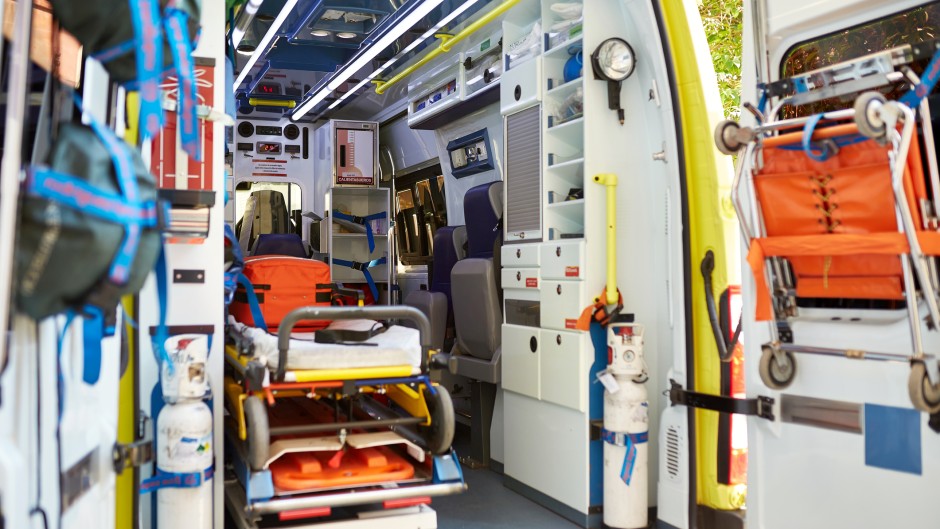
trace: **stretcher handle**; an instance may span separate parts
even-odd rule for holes
[[[373,305],[361,307],[308,306],[295,309],[286,315],[280,324],[278,330],[278,347],[279,355],[275,381],[282,382],[284,378],[290,341],[290,336],[294,326],[301,321],[312,320],[337,320],[370,319],[377,320],[400,319],[414,322],[418,328],[422,350],[421,371],[426,374],[428,368],[428,352],[431,347],[431,325],[424,313],[414,307],[402,306]]]

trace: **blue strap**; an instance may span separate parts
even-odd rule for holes
[[[345,266],[362,272],[368,284],[374,300],[379,300],[377,287],[369,269],[386,263],[388,258],[383,257],[382,258],[369,261],[363,263],[338,259],[334,258],[332,262],[341,266]]]
[[[601,436],[604,442],[618,446],[624,446],[626,449],[625,455],[620,475],[621,479],[629,486],[631,481],[634,468],[637,456],[637,445],[647,443],[649,438],[648,432],[630,433],[613,432],[606,429],[602,428]]]
[[[808,157],[815,161],[824,162],[833,154],[825,143],[820,146],[814,146],[812,139],[813,134],[816,126],[822,118],[822,114],[817,114],[810,117],[804,126],[802,138],[802,146],[804,151]]]
[[[167,268],[164,244],[161,244],[160,251],[155,268],[159,309],[159,320],[154,334],[151,339],[154,352],[158,365],[166,364],[169,374],[173,374],[175,369],[172,361],[166,349],[166,342],[169,337],[166,324],[168,303],[168,297]]]
[[[136,40],[132,39],[107,49],[95,53],[90,56],[93,59],[103,64],[105,64],[138,49]]]
[[[179,86],[177,102],[178,127],[184,151],[192,158],[198,161],[202,160],[199,143],[197,112],[197,102],[196,83],[192,59],[191,58],[193,49],[186,30],[188,23],[188,14],[178,9],[168,7],[165,20],[167,36],[171,47],[173,60],[177,73]]]
[[[375,247],[374,236],[370,222],[375,220],[386,219],[388,214],[385,211],[362,217],[355,216],[346,214],[340,211],[334,209],[332,213],[334,217],[343,220],[364,226],[366,230],[370,254],[374,251]]]
[[[252,315],[254,326],[261,329],[265,332],[268,332],[268,328],[265,321],[253,286],[247,277],[243,274],[239,274],[238,279],[238,283],[244,287],[246,291],[250,310]]]
[[[96,384],[100,377],[102,358],[102,341],[104,337],[104,319],[100,308],[88,306],[85,311],[87,313],[84,318],[83,329],[83,346],[84,352],[83,381],[87,384],[92,385]]]
[[[225,224],[224,231],[224,236],[230,247],[232,252],[232,261],[229,266],[224,275],[224,301],[226,306],[230,305],[237,289],[238,281],[244,266],[244,260],[242,255],[241,248],[233,229],[230,224]]]
[[[919,84],[901,97],[899,101],[911,108],[916,109],[924,98],[933,90],[940,78],[940,48],[935,53],[932,59],[926,68]]]
[[[162,30],[159,21],[159,9],[158,0],[127,0],[130,7],[135,36],[138,79],[140,88],[140,122],[144,132],[143,137],[153,137],[158,134],[162,125],[162,110],[159,85],[163,67],[163,45]]]
[[[43,166],[32,166],[27,169],[26,192],[31,195],[55,201],[61,205],[75,209],[107,221],[120,224],[131,223],[139,223],[141,227],[148,228],[156,226],[158,221],[156,204],[153,200],[130,206],[120,195],[108,193],[81,180]]]
[[[214,475],[214,466],[211,466],[200,472],[180,473],[166,472],[158,468],[156,474],[152,477],[143,481],[140,487],[140,493],[144,494],[156,491],[165,488],[197,488],[213,479]]]

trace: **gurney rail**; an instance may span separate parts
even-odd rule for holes
[[[284,498],[252,503],[246,507],[247,515],[260,515],[275,514],[280,512],[327,507],[335,508],[380,503],[391,500],[405,499],[425,496],[429,497],[451,495],[463,492],[468,488],[463,481],[405,487],[334,493],[312,496]]]
[[[431,328],[429,320],[421,311],[413,307],[401,306],[328,307],[309,306],[296,309],[286,315],[279,326],[278,333],[278,342],[279,358],[275,378],[275,382],[283,382],[285,376],[291,332],[297,323],[308,320],[337,320],[370,319],[378,320],[401,319],[414,322],[419,330],[420,340],[422,349],[421,368],[422,373],[428,373],[428,354],[431,348]]]

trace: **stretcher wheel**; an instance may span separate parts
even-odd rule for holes
[[[886,98],[879,92],[865,92],[857,98],[854,105],[855,115],[855,122],[859,129],[859,133],[868,138],[877,139],[883,138],[886,134],[886,126],[884,122],[877,113],[877,109],[886,102]]]
[[[736,139],[736,132],[740,129],[740,125],[736,121],[730,120],[724,120],[717,125],[714,134],[714,139],[717,147],[720,152],[726,155],[733,155],[744,146]]]
[[[777,360],[772,348],[768,346],[762,347],[762,354],[759,364],[759,373],[761,378],[765,385],[772,389],[779,390],[784,389],[790,385],[795,377],[796,371],[796,362],[792,353],[783,350],[782,355],[785,360],[782,364]]]
[[[908,385],[909,395],[913,405],[917,409],[931,414],[940,412],[940,385],[932,385],[927,374],[926,365],[922,362],[918,361],[913,363],[909,377]]]
[[[252,470],[259,471],[263,469],[269,455],[270,434],[267,411],[264,402],[256,397],[248,397],[244,403],[244,408],[247,430],[247,437],[246,441],[249,465]]]
[[[443,386],[435,386],[435,394],[431,394],[426,387],[422,390],[430,413],[431,425],[422,428],[422,434],[427,444],[428,451],[435,455],[444,454],[450,450],[455,432],[455,417],[453,404],[449,393]]]

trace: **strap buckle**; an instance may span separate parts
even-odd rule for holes
[[[770,397],[760,396],[750,399],[741,399],[725,396],[708,394],[684,390],[683,386],[674,380],[670,380],[671,388],[667,391],[671,405],[682,405],[690,407],[710,410],[725,413],[756,416],[772,421],[776,420],[773,410],[775,400]]]
[[[138,434],[142,439],[127,444],[115,443],[112,452],[112,457],[115,473],[120,475],[126,468],[136,468],[155,460],[154,454],[153,441],[150,434],[151,428],[150,429],[151,421],[149,417],[142,417]]]

